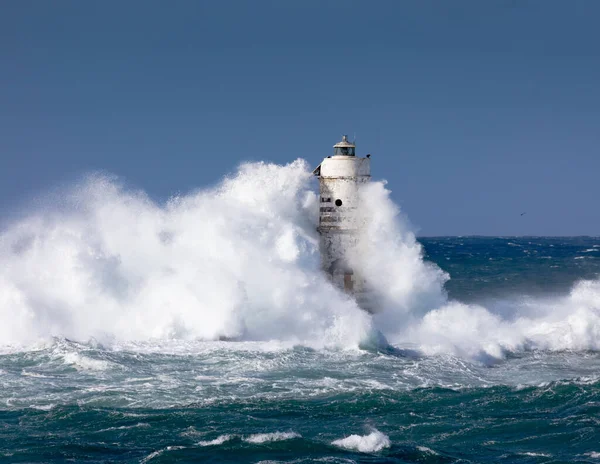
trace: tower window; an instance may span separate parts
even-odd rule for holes
[[[353,274],[350,272],[346,272],[344,275],[344,289],[347,291],[351,292],[354,290],[353,279],[352,281]]]
[[[341,207],[343,203],[342,200],[338,199],[335,201],[335,205],[339,207],[340,205]]]

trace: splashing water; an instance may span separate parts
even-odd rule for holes
[[[0,256],[5,265],[0,273],[0,312],[7,323],[0,328],[0,338],[6,342],[27,342],[43,336],[55,335],[84,340],[88,338],[138,340],[154,338],[195,338],[212,340],[222,338],[305,340],[323,343],[353,343],[360,339],[370,322],[354,303],[325,282],[317,270],[318,253],[313,214],[316,196],[308,189],[309,172],[305,162],[297,161],[284,167],[260,163],[243,165],[235,176],[226,179],[216,188],[172,199],[164,207],[153,203],[144,193],[127,191],[109,178],[93,177],[66,195],[67,207],[35,214],[4,231],[0,244]]]
[[[0,343],[24,345],[53,335],[83,341],[95,339],[103,343],[160,339],[209,340],[278,340],[315,346],[357,346],[378,328],[393,344],[411,344],[426,353],[449,353],[482,360],[503,357],[506,352],[532,348],[588,350],[600,349],[600,282],[580,281],[567,297],[514,303],[510,311],[448,300],[443,287],[449,276],[436,266],[424,260],[422,249],[382,182],[374,182],[362,189],[362,214],[366,227],[353,263],[362,268],[381,303],[381,311],[373,317],[361,311],[351,299],[330,285],[318,270],[317,202],[307,162],[299,160],[284,166],[264,163],[244,163],[234,175],[225,179],[216,187],[173,198],[163,205],[151,201],[144,193],[127,190],[113,179],[95,175],[64,194],[63,204],[33,213],[5,229],[0,237],[0,318]]]
[[[351,435],[345,438],[336,440],[331,443],[335,446],[366,453],[371,452],[378,452],[385,448],[389,448],[391,443],[388,436],[375,429],[365,436],[357,435]]]

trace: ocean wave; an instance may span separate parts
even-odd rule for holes
[[[108,361],[100,360],[93,359],[79,353],[75,352],[66,353],[62,356],[65,364],[73,367],[79,370],[97,370],[102,371],[110,368],[112,364]]]
[[[224,434],[212,440],[206,441],[202,441],[198,442],[198,445],[203,447],[210,446],[217,446],[231,440],[235,436],[228,434]]]
[[[365,453],[376,452],[380,451],[385,448],[389,448],[392,445],[388,436],[375,429],[370,434],[362,436],[360,435],[351,435],[347,437],[333,441],[332,445],[349,450],[353,450]]]
[[[438,455],[440,454],[430,448],[423,446],[417,446],[417,449],[422,452],[428,455]]]
[[[99,430],[95,433],[101,433],[118,430],[125,430],[139,428],[150,428],[151,426],[150,424],[142,422],[131,425],[127,425],[112,427],[107,428]]]
[[[256,444],[260,444],[278,441],[282,441],[301,437],[301,435],[295,432],[274,432],[272,433],[266,433],[254,434],[244,438],[243,440],[248,443]]]
[[[505,304],[494,313],[494,308],[456,302],[450,302],[440,308],[430,311],[420,320],[415,322],[395,340],[409,341],[418,346],[426,354],[451,354],[488,363],[505,358],[508,353],[522,352],[529,350],[543,350],[556,351],[573,350],[577,351],[600,350],[600,281],[581,281],[574,286],[569,295],[559,298],[512,301],[509,305]],[[506,306],[511,310],[506,314]]]
[[[151,453],[140,461],[140,464],[144,464],[162,455],[167,452],[172,451],[181,450],[179,449],[184,449],[187,447],[181,446],[168,446],[166,447],[161,449],[153,452]]]

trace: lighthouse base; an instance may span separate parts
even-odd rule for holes
[[[321,235],[320,245],[321,255],[321,266],[323,271],[332,283],[336,287],[353,297],[359,306],[366,311],[372,313],[377,312],[373,293],[369,289],[367,283],[360,271],[351,265],[348,261],[347,257],[356,252],[358,241],[356,231],[325,228],[318,228]]]

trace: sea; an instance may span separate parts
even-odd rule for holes
[[[247,463],[517,463],[600,462],[600,237],[419,237],[391,196],[392,183],[374,182],[360,194],[365,232],[354,260],[365,272],[380,310],[372,316],[361,310],[352,299],[331,286],[319,271],[318,236],[315,229],[318,198],[307,162],[299,160],[284,166],[265,163],[247,163],[215,185],[161,202],[106,175],[93,175],[72,186],[42,197],[1,226],[0,248],[0,463],[170,463],[174,462]]]

